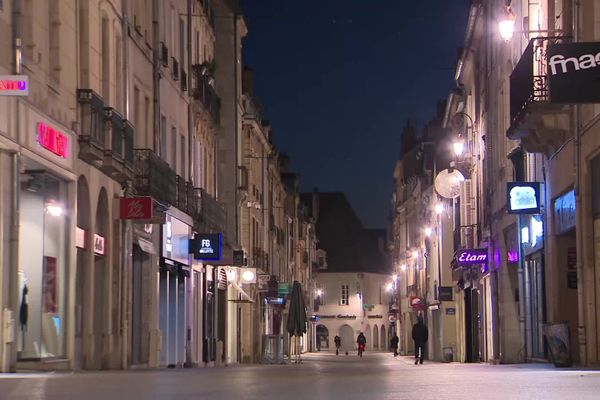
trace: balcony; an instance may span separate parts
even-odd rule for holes
[[[564,41],[564,38],[556,37],[541,37],[532,39],[519,60],[510,77],[510,125],[506,135],[510,139],[520,140],[526,151],[532,152],[549,153],[558,147],[566,140],[569,129],[569,108],[562,104],[552,104],[550,99],[547,55],[548,45]]]
[[[256,268],[260,269],[266,272],[269,271],[269,258],[267,253],[260,248],[253,248],[252,259],[252,266]]]
[[[104,127],[106,143],[104,150],[104,158],[102,164],[101,170],[109,176],[118,173],[123,169],[124,156],[123,147],[124,149],[123,128],[123,117],[113,108],[106,107],[104,111]]]
[[[222,205],[203,189],[200,189],[200,219],[199,224],[202,228],[210,231],[219,232],[223,231],[225,229],[226,221],[226,212],[224,206]]]
[[[100,163],[104,158],[105,142],[104,119],[104,108],[103,99],[95,92],[91,89],[77,89],[77,99],[79,106],[79,112],[80,130],[78,139],[79,145],[79,158],[88,163],[96,165]]]
[[[165,206],[175,205],[177,200],[177,186],[176,175],[174,171],[170,169],[169,165],[150,149],[136,149],[133,151],[134,157],[134,189],[137,194],[143,196],[151,196],[157,201]]]
[[[191,93],[193,97],[201,103],[217,126],[220,122],[220,100],[214,88],[214,79],[208,72],[207,66],[203,65],[194,65],[192,68],[192,80]]]
[[[201,188],[195,188],[190,184],[188,182],[187,191],[187,213],[192,217],[194,221],[200,221],[202,206],[201,201]]]
[[[189,184],[182,176],[176,175],[176,201],[174,205],[180,210],[187,213],[188,209],[188,188]]]

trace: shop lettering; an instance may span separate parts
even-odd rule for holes
[[[68,158],[69,137],[57,130],[43,123],[38,123],[38,140],[41,146],[48,150],[54,154],[64,158]]]
[[[26,91],[27,87],[27,82],[24,80],[0,80],[0,91]]]
[[[464,252],[460,254],[459,259],[460,262],[482,263],[487,261],[487,254],[473,254],[468,252]]]
[[[600,64],[600,53],[596,54],[587,54],[583,55],[578,58],[574,57],[567,58],[563,55],[558,54],[551,57],[550,56],[549,65],[551,69],[552,75],[557,75],[559,72],[566,73],[568,72],[568,63],[572,63],[575,71],[588,69],[598,67]],[[561,66],[560,67],[560,71],[557,71],[557,65]]]
[[[98,255],[104,255],[105,253],[105,238],[95,233],[94,237],[94,253]]]

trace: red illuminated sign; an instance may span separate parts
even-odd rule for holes
[[[0,75],[0,96],[28,96],[28,77],[24,75]]]
[[[67,158],[69,151],[69,137],[63,133],[44,123],[38,123],[37,130],[38,136],[38,140],[41,146],[53,153],[63,158]]]
[[[152,219],[153,206],[151,197],[138,197],[134,198],[120,198],[120,219],[124,219],[147,220]]]

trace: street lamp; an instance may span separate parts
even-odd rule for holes
[[[499,22],[499,30],[502,38],[506,43],[512,39],[514,33],[515,27],[516,18],[509,4],[506,9],[506,13],[503,17]]]
[[[464,140],[463,142],[460,138],[454,142],[453,145],[453,149],[456,156],[459,157],[463,154],[464,148]]]
[[[404,272],[407,270],[407,266],[406,264],[402,264],[401,266],[400,264],[400,270]]]
[[[419,255],[419,251],[417,250],[413,250],[412,253],[412,257],[416,259]]]
[[[430,237],[432,234],[432,228],[430,227],[426,227],[425,229],[424,227],[424,232],[427,237]]]
[[[442,214],[444,210],[444,206],[443,203],[437,203],[435,206],[435,211],[437,215],[441,215]]]

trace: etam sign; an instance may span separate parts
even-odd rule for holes
[[[547,52],[548,73],[550,101],[556,103],[600,103],[600,42],[578,42],[576,43],[567,43],[549,44]]]
[[[488,251],[487,247],[482,249],[462,249],[457,251],[456,258],[458,265],[463,266],[469,266],[474,265],[487,264],[488,258]]]

